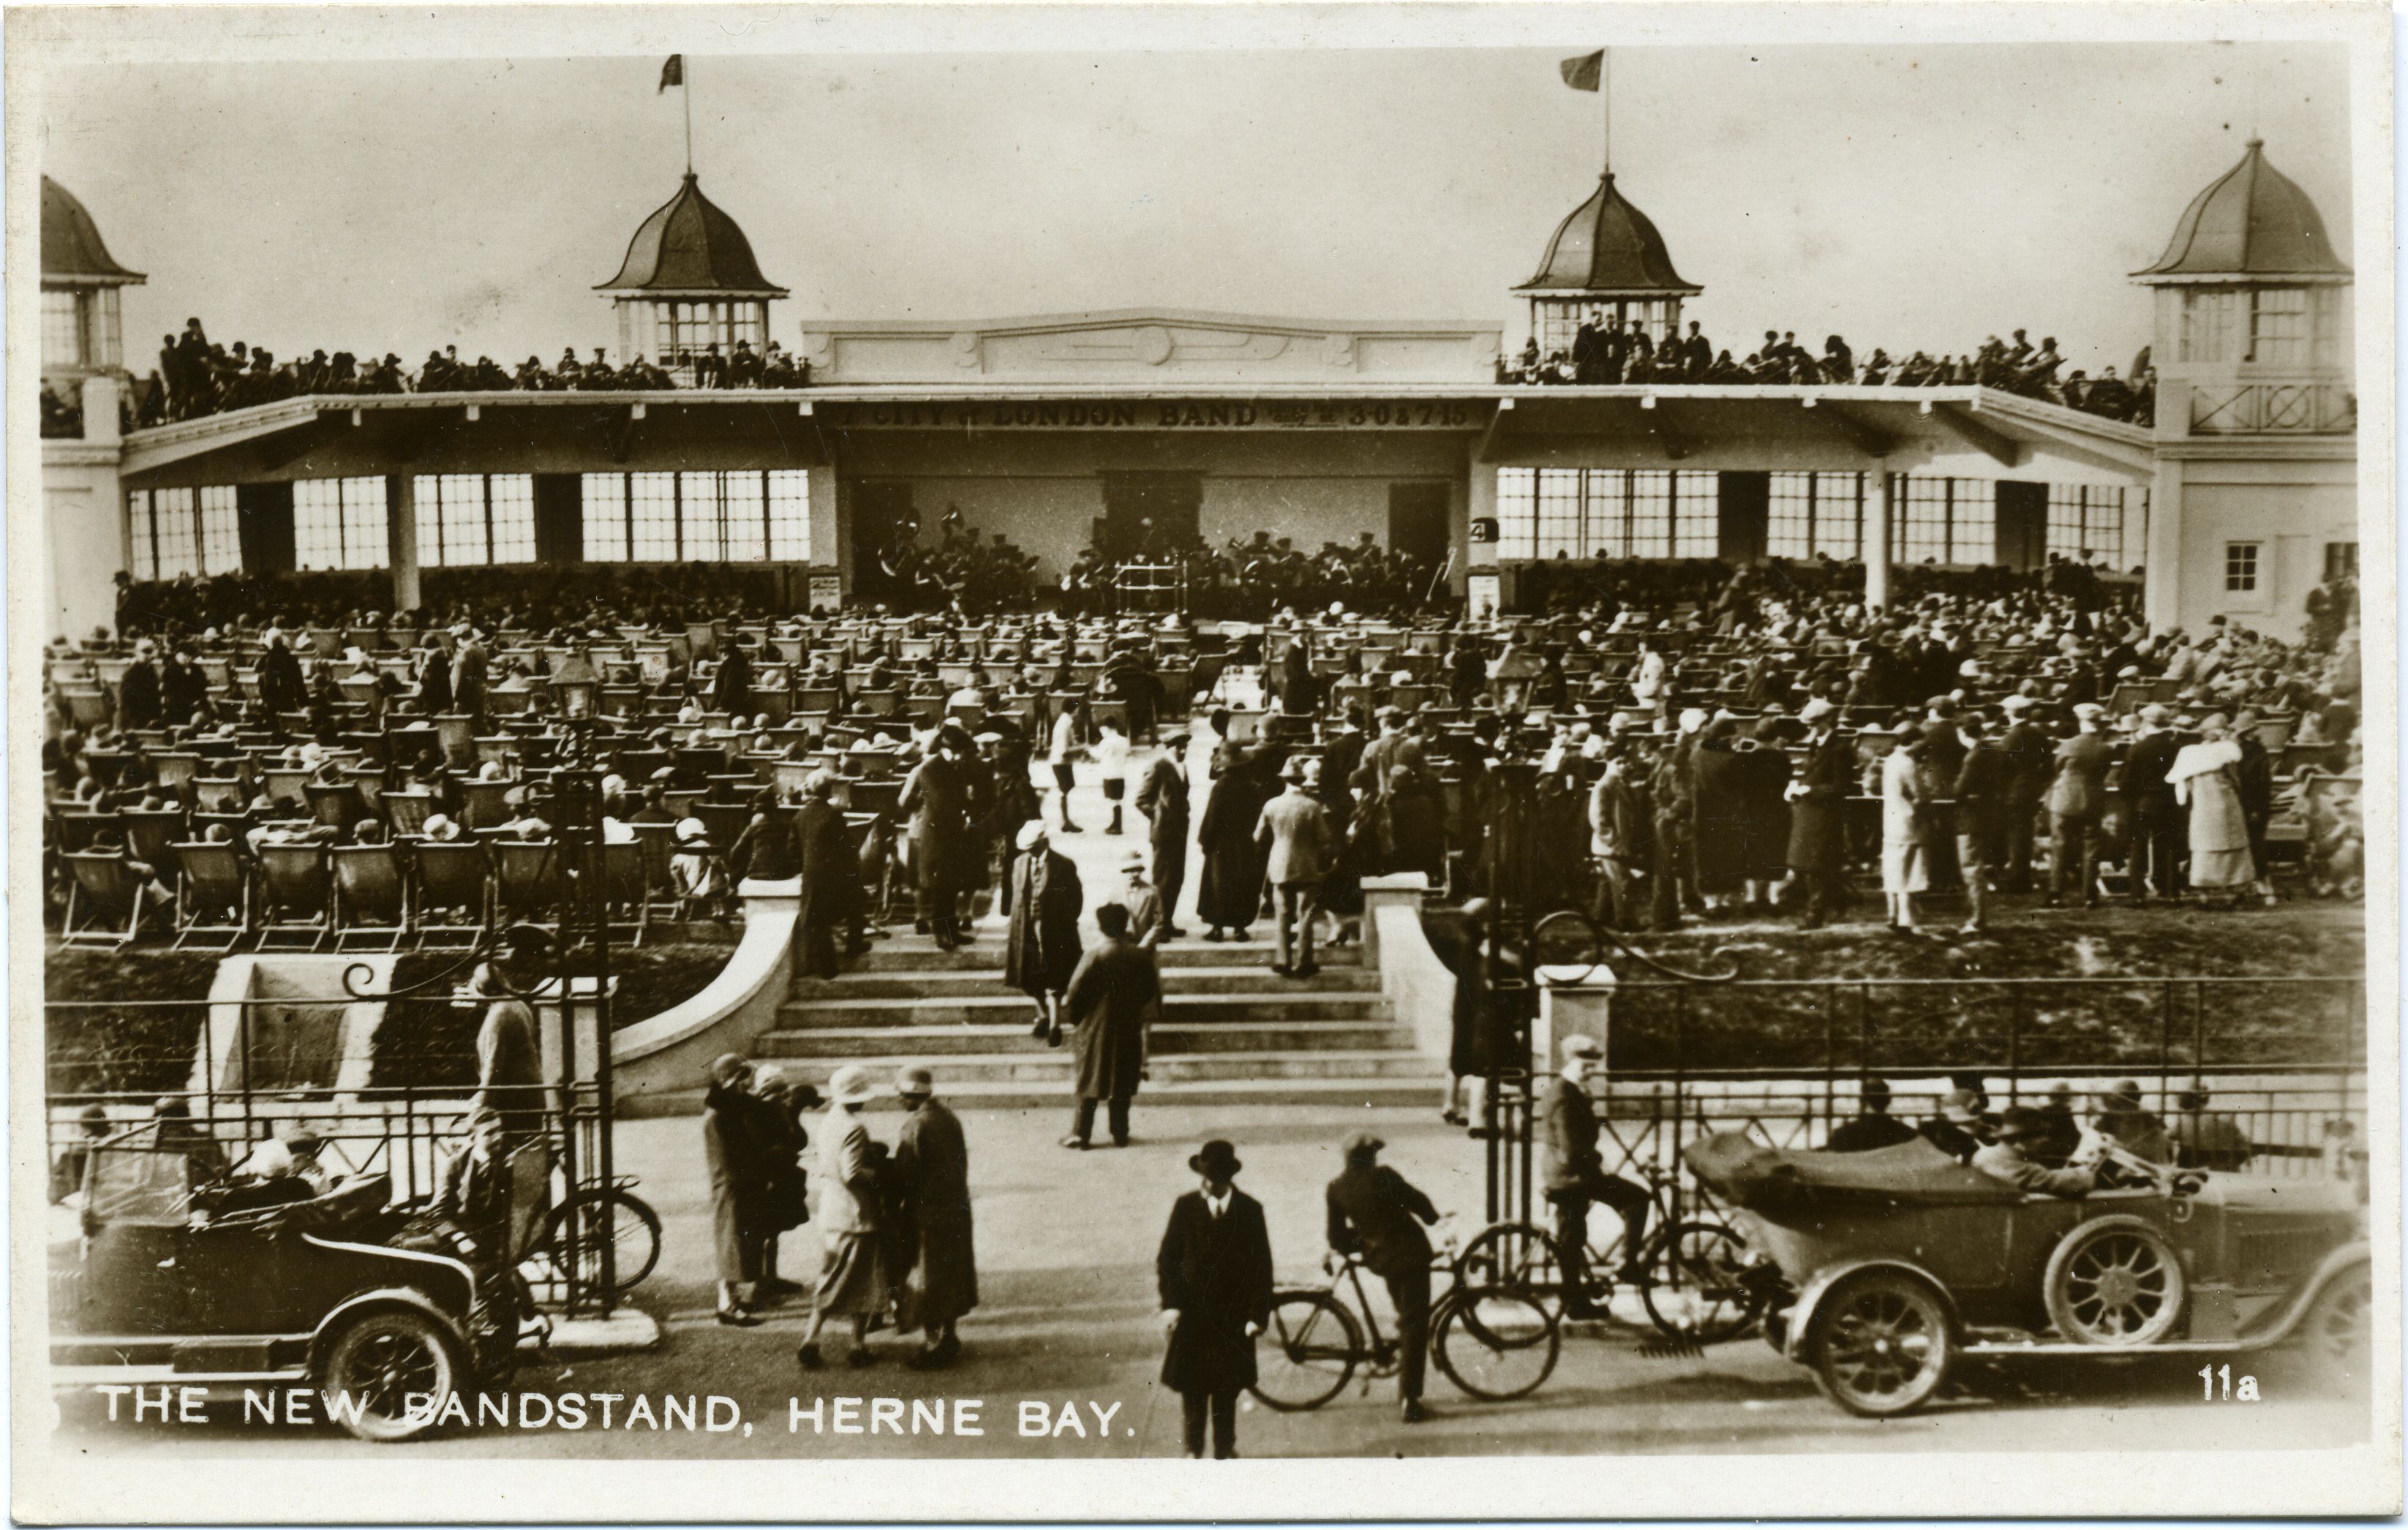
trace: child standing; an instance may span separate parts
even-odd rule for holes
[[[1094,756],[1099,765],[1103,795],[1111,807],[1111,818],[1104,832],[1116,836],[1123,833],[1123,805],[1130,745],[1118,722],[1105,718],[1098,722],[1100,737],[1094,749]]]

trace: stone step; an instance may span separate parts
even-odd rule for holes
[[[1145,1117],[1151,1108],[1169,1107],[1226,1108],[1264,1105],[1312,1107],[1318,1118],[1339,1122],[1348,1111],[1370,1108],[1436,1108],[1444,1072],[1434,1060],[1421,1076],[1371,1078],[1255,1078],[1233,1080],[1168,1080],[1159,1076],[1146,1083],[1138,1096],[1136,1131],[1140,1139],[1150,1136]],[[1024,1109],[1061,1113],[1067,1119],[1069,1108],[1068,1074],[1056,1081],[1034,1084],[1020,1080],[939,1079],[938,1094],[959,1110]],[[703,1092],[694,1089],[621,1097],[622,1114],[633,1118],[699,1114]],[[900,1108],[890,1094],[869,1102],[872,1111]],[[1099,1122],[1097,1141],[1105,1140]]]
[[[794,980],[793,996],[798,1000],[910,997],[926,999],[1017,995],[1017,990],[1007,987],[1002,967],[904,973],[871,972],[849,973],[832,980],[800,977]],[[1326,966],[1307,979],[1283,978],[1260,965],[1171,966],[1162,970],[1163,986],[1167,995],[1249,994],[1274,997],[1296,993],[1376,993],[1380,988],[1379,973],[1356,965]]]
[[[1149,1065],[1152,1076],[1143,1092],[1149,1093],[1158,1084],[1208,1081],[1232,1084],[1315,1080],[1333,1082],[1406,1080],[1435,1080],[1443,1076],[1436,1062],[1416,1052],[1383,1049],[1364,1051],[1298,1051],[1153,1056]],[[1067,1047],[1011,1053],[965,1052],[890,1052],[868,1057],[804,1057],[777,1059],[781,1071],[825,1090],[830,1077],[839,1067],[857,1063],[883,1080],[906,1065],[926,1066],[934,1073],[939,1094],[957,1094],[973,1083],[1009,1082],[1028,1086],[1053,1085],[1059,1096],[1067,1094],[1075,1072],[1076,1058]]]
[[[1051,1050],[1034,1039],[1026,1023],[974,1024],[913,1026],[822,1027],[772,1030],[754,1042],[754,1055],[768,1058],[856,1058],[891,1056],[906,1039],[913,1049],[966,1054],[1038,1054]],[[1289,1021],[1273,1022],[1217,1022],[1206,1024],[1157,1023],[1151,1032],[1154,1055],[1248,1054],[1285,1051],[1410,1051],[1413,1040],[1409,1028],[1383,1022]]]
[[[897,934],[873,942],[869,953],[847,963],[849,971],[877,973],[1001,970],[1004,965],[1004,942],[1000,931],[982,931],[974,941],[952,952],[941,951],[930,937],[910,934],[908,923]],[[1179,967],[1269,966],[1276,952],[1267,924],[1256,927],[1252,941],[1210,943],[1192,937],[1156,948],[1157,963],[1166,969]],[[1325,968],[1364,966],[1359,944],[1327,949],[1316,944],[1315,961]]]
[[[908,996],[863,998],[813,996],[790,1000],[780,1008],[780,1025],[786,1029],[868,1026],[906,1027],[1020,1022],[1024,1030],[1035,1018],[1034,1001],[1021,994],[1007,994],[927,999]],[[1388,1002],[1377,994],[1293,992],[1289,994],[1167,994],[1163,1018],[1202,1023],[1326,1020],[1387,1021]]]

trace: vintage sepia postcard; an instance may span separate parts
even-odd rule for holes
[[[26,1523],[2350,1515],[2401,1508],[2392,19],[2380,6],[15,7],[6,16],[11,1511]]]

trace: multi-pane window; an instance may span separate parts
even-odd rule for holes
[[[242,565],[236,489],[231,485],[215,485],[197,488],[198,546],[201,572],[210,576],[238,572]]]
[[[240,571],[241,556],[236,491],[231,485],[131,491],[128,494],[128,570],[138,579],[170,579],[188,574],[213,576]]]
[[[583,481],[583,541],[587,560],[637,562],[809,560],[809,476],[806,470],[585,475]],[[496,548],[502,545],[499,498],[494,500]]]
[[[2258,585],[2258,562],[2260,543],[2250,541],[2226,543],[2225,557],[2224,587],[2228,593],[2244,593],[2257,592]]]
[[[389,558],[385,482],[380,477],[366,477],[337,479],[302,479],[293,484],[295,565],[303,569],[336,568],[360,569],[385,566]]]
[[[1992,564],[1997,561],[1996,486],[1993,480],[1977,479],[1955,479],[1950,480],[1950,543],[1943,561],[1958,565]]]
[[[2229,290],[2186,289],[2181,295],[2181,315],[2178,340],[2178,359],[2186,362],[2221,362],[2232,356],[2240,293]]]
[[[2358,572],[2358,542],[2329,542],[2325,545],[2324,578],[2327,581],[2356,578]]]
[[[1580,547],[1595,557],[1623,557],[1630,555],[1626,473],[1615,470],[1591,470],[1581,473],[1584,505],[1584,531],[1575,537]]]
[[[1713,558],[1720,551],[1719,473],[1688,473],[1674,475],[1674,488],[1672,555],[1681,558]]]
[[[1632,471],[1628,485],[1630,556],[1648,558],[1671,556],[1671,472],[1660,470]]]
[[[781,561],[807,561],[810,556],[809,471],[800,469],[771,470],[767,476],[767,557]]]
[[[1946,562],[1948,555],[1950,479],[1945,479],[1899,477],[1893,492],[1893,556],[1898,563]]]
[[[83,294],[72,289],[45,289],[41,293],[41,343],[43,363],[49,366],[77,367],[88,365],[87,330]]]
[[[1536,521],[1536,471],[1530,468],[1501,468],[1497,475],[1496,507],[1498,526],[1498,555],[1504,559],[1528,559],[1535,556]]]
[[[1812,553],[1853,561],[1861,555],[1861,528],[1865,489],[1864,475],[1851,472],[1821,472],[1813,475],[1813,521],[1812,541]]]
[[[2128,491],[2119,487],[2053,484],[2049,486],[2047,551],[2078,560],[2086,553],[2094,554],[2100,565],[2111,568],[2123,566]]]
[[[1801,559],[1812,555],[1814,474],[1807,472],[1776,472],[1770,474],[1766,545],[1769,556]]]
[[[626,478],[624,474],[584,474],[581,486],[582,530],[582,554],[587,562],[624,562],[629,558]]]
[[[1562,556],[1584,557],[1588,551],[1582,533],[1582,494],[1584,472],[1577,469],[1541,469],[1538,479],[1537,557],[1549,558]]]
[[[2307,363],[2310,337],[2309,295],[2305,288],[2255,289],[2250,293],[2250,346],[2245,360],[2281,365],[2299,365]]]
[[[628,476],[629,558],[640,562],[673,562],[679,559],[677,474],[671,473],[640,473]]]
[[[469,475],[422,476],[414,481],[419,557],[424,566],[477,565],[533,561],[534,555],[532,478],[527,475]]]

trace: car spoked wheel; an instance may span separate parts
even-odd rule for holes
[[[2319,1294],[2300,1328],[2302,1347],[2307,1356],[2326,1374],[2342,1380],[2363,1383],[2370,1377],[2372,1348],[2372,1299],[2371,1268],[2362,1265],[2335,1277]]]
[[[1842,1408],[1864,1417],[1896,1417],[1918,1408],[1938,1392],[1954,1354],[1948,1315],[1939,1297],[1922,1281],[1890,1271],[1872,1271],[1846,1279],[1825,1300],[1808,1352],[1821,1390]]]
[[[458,1369],[450,1338],[430,1319],[413,1310],[391,1309],[366,1314],[346,1327],[328,1350],[322,1382],[323,1390],[349,1399],[351,1406],[332,1408],[351,1434],[370,1440],[395,1441],[410,1438],[431,1427],[442,1396],[456,1389]]]
[[[2115,1217],[2086,1224],[2067,1237],[2052,1256],[2043,1280],[2049,1316],[2062,1337],[2074,1342],[2109,1347],[2146,1345],[2167,1337],[2181,1316],[2186,1283],[2176,1251],[2157,1227],[2138,1218]]]

